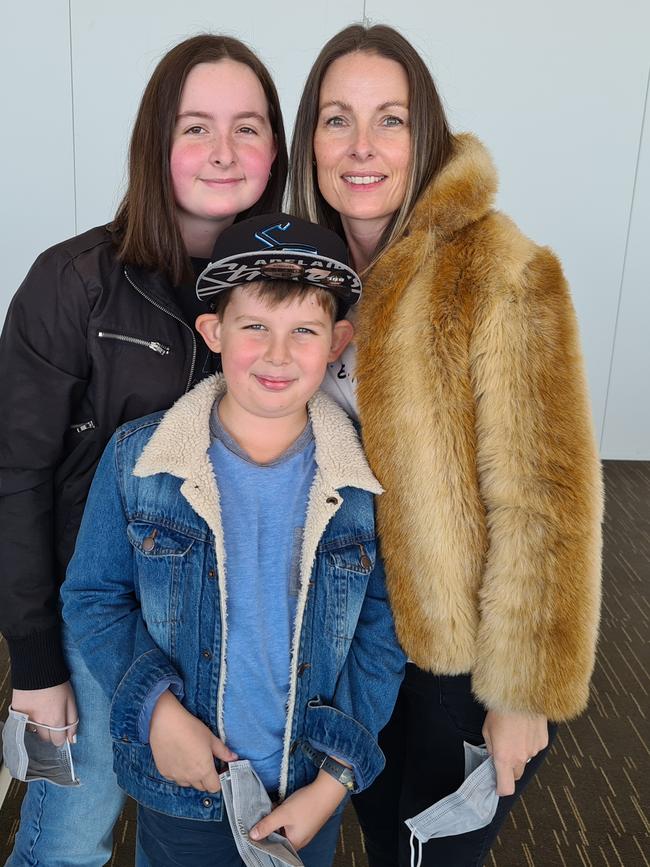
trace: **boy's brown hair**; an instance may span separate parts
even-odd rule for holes
[[[338,302],[336,296],[330,291],[308,283],[290,280],[272,279],[274,280],[257,280],[247,284],[239,284],[232,288],[244,288],[255,297],[265,302],[270,307],[275,307],[295,299],[301,300],[306,297],[313,295],[321,308],[330,316],[333,323],[342,318],[338,313]],[[222,320],[226,309],[232,296],[233,289],[219,292],[214,298],[212,305],[212,311]]]

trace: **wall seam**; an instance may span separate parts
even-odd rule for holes
[[[630,238],[641,158],[650,89],[650,67],[648,67],[644,105],[642,115],[637,154],[632,193],[629,212],[624,252],[612,343],[609,369],[602,420],[602,425],[600,441],[600,449],[601,455],[604,447],[608,407],[615,358],[619,321],[622,304]]]
[[[72,0],[68,0],[69,26],[70,77],[71,101],[71,119],[72,141],[73,194],[74,222],[74,235],[78,234],[78,212],[77,189],[76,137],[75,118],[74,68],[73,67],[73,39],[72,16]]]

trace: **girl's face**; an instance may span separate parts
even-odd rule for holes
[[[267,101],[261,85],[254,72],[245,64],[227,59],[195,65],[187,76],[180,98],[170,153],[170,170],[180,229],[190,255],[209,255],[214,242],[222,230],[231,224],[237,215],[257,202],[265,190],[276,151],[275,138],[269,122]]]
[[[344,227],[353,223],[364,223],[359,228],[366,232],[381,233],[404,200],[410,164],[409,87],[405,71],[399,63],[375,54],[357,52],[341,56],[329,66],[321,86],[319,102],[319,114],[313,142],[319,189],[326,201],[341,215]]]

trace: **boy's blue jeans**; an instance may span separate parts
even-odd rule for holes
[[[86,667],[76,646],[64,629],[64,649],[80,718],[76,744],[71,746],[76,775],[82,784],[75,788],[65,788],[41,781],[29,782],[22,805],[20,822],[13,851],[4,867],[34,867],[41,864],[50,867],[99,867],[110,860],[112,848],[112,831],[125,800],[125,795],[118,787],[112,768],[112,744],[109,732],[109,701]]]
[[[206,822],[167,816],[146,808],[138,806],[136,867],[222,867],[241,867],[242,863],[226,816],[220,821]],[[343,811],[346,799],[310,843],[297,853],[306,867],[330,867],[334,857]]]

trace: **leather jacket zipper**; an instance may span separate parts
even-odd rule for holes
[[[171,316],[188,330],[192,339],[193,353],[189,377],[184,392],[188,392],[191,386],[194,374],[197,353],[196,340],[193,328],[172,311],[162,305],[145,293],[134,281],[129,274],[126,266],[124,269],[124,276],[133,288],[144,298],[159,310]]]
[[[147,341],[142,339],[130,337],[125,335],[110,332],[98,331],[98,338],[107,338],[139,345],[144,346],[163,356],[169,354],[171,348],[156,341]]]

